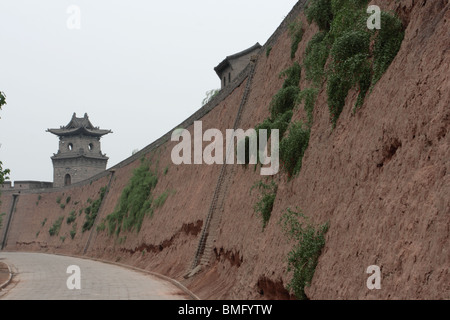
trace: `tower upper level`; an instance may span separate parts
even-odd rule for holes
[[[58,187],[87,179],[100,172],[106,169],[108,158],[101,150],[101,145],[100,141],[101,137],[112,132],[111,130],[101,129],[92,125],[87,114],[81,118],[77,118],[75,112],[67,126],[62,126],[58,129],[49,129],[46,131],[59,136],[59,147],[58,152],[51,157],[54,169],[54,186]]]

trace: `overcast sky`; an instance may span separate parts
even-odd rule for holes
[[[114,131],[102,139],[102,151],[109,156],[108,169],[131,155],[133,150],[143,148],[176,126],[200,107],[206,91],[220,87],[220,80],[212,69],[227,56],[243,50],[258,42],[263,46],[295,4],[296,0],[198,0],[192,1],[114,0],[0,0],[0,90],[6,94],[7,104],[0,113],[0,159],[5,167],[11,169],[11,180],[53,181],[51,156],[58,150],[58,137],[44,131],[49,128],[57,128],[68,123],[75,111],[80,118],[87,112],[94,126]],[[68,8],[75,4],[80,10],[80,29],[69,29],[77,25],[74,12],[68,13]]]

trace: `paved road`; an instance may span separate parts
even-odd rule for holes
[[[4,262],[11,266],[15,275],[12,282],[7,288],[0,292],[0,299],[5,300],[115,300],[161,300],[190,299],[185,293],[171,283],[150,275],[122,267],[94,261],[69,257],[35,253],[18,253],[0,252],[0,261]],[[69,277],[73,278],[76,274],[67,272],[68,266],[79,266],[81,290],[69,290],[67,284]],[[76,281],[70,281],[69,284],[76,284]]]

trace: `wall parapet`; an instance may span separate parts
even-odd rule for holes
[[[40,189],[44,189],[53,188],[53,182],[35,181],[23,180],[25,181],[15,181],[13,185],[11,181],[7,181],[2,184],[0,188],[0,191],[14,191],[23,190]]]

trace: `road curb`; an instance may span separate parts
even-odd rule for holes
[[[5,282],[2,284],[0,284],[0,291],[10,284],[10,283],[12,280],[13,274],[11,268],[7,263],[3,262],[0,262],[4,264],[8,267],[9,275],[9,279]]]
[[[188,289],[186,287],[176,280],[158,273],[153,272],[127,265],[113,262],[106,261],[97,259],[96,261],[115,265],[130,269],[148,274],[154,276],[171,283],[183,291],[193,299],[196,300],[201,300],[198,296]]]
[[[176,280],[158,273],[139,268],[132,266],[120,263],[110,261],[91,257],[84,256],[70,255],[57,253],[53,253],[53,255],[57,255],[61,256],[77,258],[81,259],[94,261],[101,262],[107,264],[118,266],[144,273],[154,276],[171,283],[177,287],[189,296],[194,300],[202,300],[198,296],[188,289],[186,287]],[[48,254],[50,253],[45,253]]]

